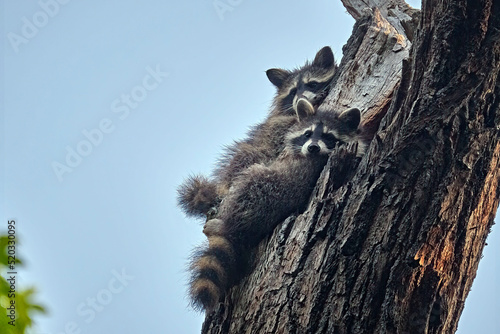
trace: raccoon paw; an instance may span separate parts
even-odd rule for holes
[[[203,229],[203,233],[208,237],[219,235],[222,235],[222,229],[224,222],[220,219],[209,219],[205,224]]]

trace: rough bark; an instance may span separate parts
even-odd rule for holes
[[[255,260],[253,272],[234,288],[216,311],[208,315],[202,329],[204,333],[451,333],[455,331],[499,203],[500,191],[500,19],[500,3],[491,1],[453,0],[424,0],[421,14],[410,8],[402,1],[342,1],[357,22],[346,46],[335,86],[322,108],[358,107],[364,111],[365,125],[376,133],[368,152],[359,163],[350,148],[341,149],[332,156],[319,181],[306,212],[298,217],[291,217],[277,227],[273,234],[255,250]]]

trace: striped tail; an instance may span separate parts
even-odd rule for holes
[[[208,241],[208,247],[200,250],[194,256],[190,265],[191,277],[189,293],[190,293],[191,303],[194,309],[199,310],[205,310],[207,313],[213,311],[219,302],[224,296],[234,280],[236,257],[236,252],[232,244],[224,237],[218,235],[216,236],[209,236]]]

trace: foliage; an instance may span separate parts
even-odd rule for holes
[[[5,334],[24,334],[28,328],[33,325],[32,314],[36,312],[47,313],[44,307],[34,302],[35,289],[31,287],[24,290],[19,290],[18,278],[15,274],[15,284],[11,286],[8,280],[11,275],[7,274],[9,270],[9,260],[7,248],[9,240],[7,236],[0,236],[0,271],[3,275],[0,276],[0,333]],[[15,320],[13,323],[9,317],[10,311],[8,309],[11,305],[14,300],[15,310]],[[15,264],[16,269],[22,262],[16,255]],[[8,323],[16,324],[14,326]]]

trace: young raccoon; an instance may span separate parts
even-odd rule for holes
[[[300,99],[304,99],[309,102],[315,110],[323,101],[329,92],[330,84],[337,69],[331,47],[325,46],[316,55],[312,63],[307,63],[302,67],[292,71],[274,68],[266,71],[267,78],[277,87],[277,93],[274,100],[271,116],[282,115],[293,115],[297,109],[297,104]]]
[[[330,84],[336,69],[333,53],[330,47],[323,47],[316,55],[312,63],[307,62],[303,67],[292,71],[280,69],[270,69],[266,72],[268,79],[277,87],[277,93],[274,99],[272,111],[264,122],[253,127],[250,131],[247,139],[235,142],[230,146],[226,148],[226,152],[219,161],[212,179],[198,175],[189,177],[178,189],[178,204],[188,216],[206,216],[210,209],[217,206],[220,201],[226,194],[231,186],[234,179],[241,171],[256,163],[268,163],[276,159],[284,147],[284,137],[290,128],[297,123],[298,113],[301,118],[308,114],[313,114],[328,93]]]
[[[319,176],[328,159],[330,153],[339,142],[352,142],[357,140],[357,128],[360,121],[359,109],[351,108],[339,114],[324,112],[302,119],[289,130],[285,137],[285,147],[277,159],[269,165],[255,164],[242,171],[235,179],[231,188],[222,202],[216,219],[209,220],[206,224],[204,231],[208,238],[208,247],[200,251],[195,255],[190,267],[192,274],[190,285],[190,294],[194,308],[212,311],[230,287],[237,284],[246,268],[245,257],[249,248],[256,246],[261,240],[272,232],[276,225],[292,214],[304,211]]]

